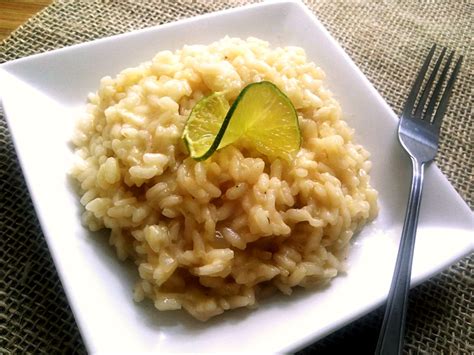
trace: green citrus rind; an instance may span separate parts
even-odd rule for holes
[[[300,149],[301,143],[301,134],[298,122],[298,117],[295,109],[289,98],[275,85],[267,80],[247,85],[240,93],[226,114],[224,118],[216,117],[216,121],[211,124],[220,123],[221,125],[212,142],[206,149],[196,150],[196,140],[191,138],[192,123],[197,113],[202,110],[208,102],[203,100],[208,100],[215,95],[224,95],[222,94],[214,94],[203,99],[196,104],[189,116],[182,136],[192,158],[198,161],[207,160],[216,150],[234,142],[239,137],[246,136],[256,142],[255,146],[257,150],[264,154],[274,157],[289,160]],[[270,114],[262,115],[270,110],[259,112],[258,110],[253,115],[253,122],[249,117],[253,114],[249,114],[243,117],[235,117],[241,110],[246,100],[252,100],[260,94],[265,90],[270,90],[276,101],[271,103],[281,104],[290,118],[282,127],[292,130],[287,138],[295,138],[294,141],[286,139],[284,143],[292,143],[290,147],[284,151],[277,148],[272,150],[263,144],[259,144],[259,135],[266,130],[265,120],[272,124]],[[221,142],[225,136],[226,132],[232,137],[225,142]],[[232,121],[235,128],[228,133],[228,128]],[[279,128],[278,124],[274,129]]]

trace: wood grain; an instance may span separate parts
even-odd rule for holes
[[[35,14],[53,2],[50,0],[0,0],[0,42],[18,27]]]

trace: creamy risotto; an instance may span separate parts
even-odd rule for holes
[[[188,45],[177,51],[161,51],[149,62],[124,70],[115,77],[104,77],[97,92],[89,95],[86,112],[79,121],[73,140],[76,147],[76,161],[71,173],[80,185],[81,203],[84,207],[83,222],[91,230],[107,229],[119,259],[131,259],[137,265],[139,277],[134,289],[134,300],[150,299],[160,311],[184,309],[199,320],[205,320],[234,308],[256,306],[259,299],[275,289],[289,295],[295,286],[307,287],[327,283],[341,271],[350,241],[355,232],[377,214],[377,193],[369,184],[369,153],[352,140],[353,131],[341,117],[341,108],[325,87],[323,71],[307,59],[301,47],[272,48],[267,42],[254,38],[245,40],[227,37],[209,45]],[[271,160],[239,141],[216,152],[208,159],[199,163],[190,158],[181,136],[187,117],[198,100],[214,92],[224,92],[231,103],[248,83],[270,80],[289,97],[297,111],[303,144],[293,161]]]

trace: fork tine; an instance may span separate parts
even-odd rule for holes
[[[446,50],[446,48],[444,47],[438,59],[424,88],[415,111],[414,116],[415,118],[420,119],[422,118],[423,108],[424,108],[429,94],[432,86],[437,74],[443,58],[445,54]]]
[[[445,113],[447,106],[452,90],[463,60],[463,56],[460,56],[450,77],[440,102],[434,118],[433,123],[438,129],[441,125],[442,119]]]
[[[442,86],[445,79],[454,54],[454,52],[455,51],[451,52],[440,76],[437,83],[430,100],[428,106],[426,110],[425,117],[427,123],[431,122],[431,121],[436,104],[437,101],[441,93]]]
[[[413,109],[415,103],[416,97],[419,91],[425,75],[430,63],[436,48],[436,44],[434,44],[431,49],[422,67],[419,72],[406,101],[403,111],[402,115],[404,116],[411,117],[411,113]]]

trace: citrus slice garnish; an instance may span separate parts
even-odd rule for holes
[[[215,93],[199,101],[193,109],[188,119],[183,134],[183,138],[193,159],[200,160],[207,159],[216,150],[233,143],[244,136],[261,153],[271,158],[281,158],[289,160],[299,151],[301,143],[301,136],[298,123],[298,118],[294,107],[288,97],[273,84],[267,81],[250,84],[243,89],[228,111],[224,112],[226,108],[226,101],[223,94]]]
[[[230,107],[229,103],[225,98],[224,94],[220,93],[215,93],[202,99],[194,106],[186,123],[183,133],[183,138],[192,158],[199,160],[207,159],[215,150],[217,146],[212,149],[211,148],[222,126]]]

